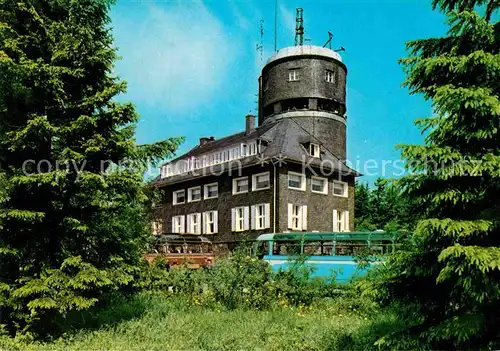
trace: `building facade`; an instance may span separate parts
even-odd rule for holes
[[[152,184],[162,192],[162,201],[156,208],[153,229],[155,233],[185,233],[211,236],[215,242],[235,242],[254,238],[263,233],[307,231],[351,231],[354,226],[354,181],[359,174],[346,165],[346,80],[347,70],[339,54],[332,50],[315,46],[305,45],[282,49],[268,60],[259,79],[259,114],[257,127],[255,115],[246,116],[245,131],[219,139],[202,138],[195,148],[162,166],[160,175]]]

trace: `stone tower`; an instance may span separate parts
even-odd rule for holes
[[[291,118],[295,121],[334,155],[343,160],[346,158],[346,83],[347,69],[338,53],[330,49],[309,45],[301,45],[282,49],[269,59],[263,68],[259,83],[259,126],[286,118]]]

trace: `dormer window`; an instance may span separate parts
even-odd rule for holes
[[[299,81],[300,79],[300,70],[298,69],[289,69],[288,72],[288,81]]]
[[[320,158],[320,146],[319,144],[311,143],[309,145],[309,152],[310,156],[318,158]]]

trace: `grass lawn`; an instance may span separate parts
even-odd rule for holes
[[[46,343],[28,343],[0,336],[0,349],[65,350],[95,350],[99,349],[126,350],[132,349],[139,350],[191,350],[195,349],[216,350],[256,349],[275,350],[292,349],[323,350],[344,348],[352,335],[370,324],[370,316],[352,306],[325,301],[310,308],[282,307],[267,311],[249,310],[238,310],[228,311],[193,305],[183,298],[144,293],[136,296],[130,301],[119,303],[94,316],[95,328],[69,332],[57,340]]]

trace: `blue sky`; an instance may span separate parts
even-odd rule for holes
[[[179,154],[196,145],[201,136],[221,137],[244,130],[244,116],[256,109],[257,81],[261,65],[260,55],[255,49],[260,40],[259,23],[264,19],[264,61],[274,53],[274,0],[257,1],[243,0],[118,0],[111,14],[116,45],[122,58],[116,65],[116,71],[128,84],[128,93],[123,98],[134,103],[141,117],[137,132],[137,142],[150,143],[172,136],[186,136],[186,141],[179,150]],[[304,8],[305,37],[311,40],[310,44],[323,46],[329,29],[334,35],[333,48],[344,46],[347,51],[341,53],[348,70],[347,84],[348,146],[348,159],[366,174],[361,180],[372,181],[379,176],[392,176],[390,164],[384,175],[382,163],[399,159],[399,153],[393,146],[402,143],[422,143],[422,137],[413,125],[414,119],[431,115],[431,106],[420,96],[410,96],[408,90],[401,85],[405,77],[397,59],[405,56],[405,42],[413,39],[440,36],[446,32],[444,15],[431,9],[430,0],[363,0],[328,1],[324,0],[278,0],[278,48],[294,45],[295,8]],[[363,165],[371,161],[372,168],[367,170]]]

